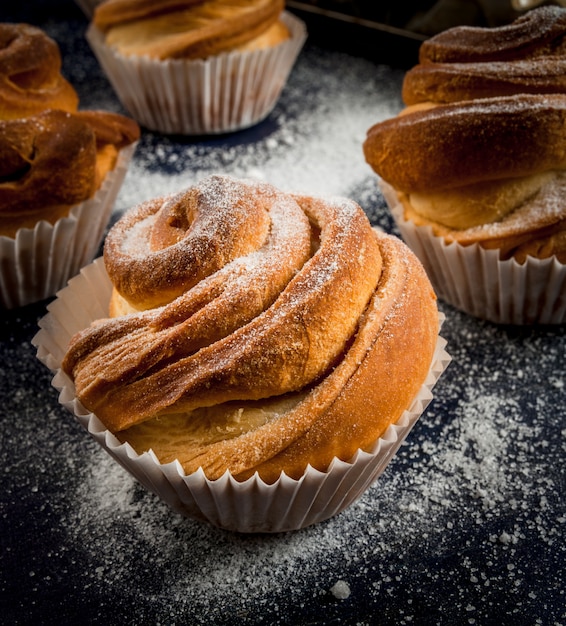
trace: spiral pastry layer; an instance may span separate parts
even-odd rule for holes
[[[110,233],[105,248],[105,260],[119,311],[131,313],[96,322],[73,338],[62,367],[74,380],[79,400],[113,432],[140,452],[151,448],[163,463],[177,459],[188,473],[201,467],[211,479],[228,471],[242,479],[257,471],[267,481],[275,480],[282,472],[299,477],[309,463],[324,471],[334,456],[349,459],[359,447],[368,447],[405,410],[428,375],[439,325],[434,294],[419,262],[399,240],[374,232],[361,208],[352,201],[282,193],[267,184],[214,176],[175,196],[144,203],[125,216]]]
[[[106,44],[125,55],[147,56],[156,59],[201,59],[227,51],[249,47],[253,48],[274,45],[289,37],[289,32],[279,19],[284,7],[283,0],[175,0],[157,3],[143,0],[107,0],[96,8],[92,23],[106,35]]]
[[[405,113],[374,125],[368,131],[363,147],[366,160],[385,180],[397,189],[408,192],[425,192],[457,188],[477,183],[519,177],[566,168],[566,95],[521,95],[514,97],[503,97],[456,103]]]
[[[57,43],[46,35],[42,30],[27,24],[0,23],[0,120],[6,120],[20,118],[35,114],[47,109],[59,109],[70,112],[76,111],[78,104],[78,96],[73,88],[61,74],[61,56]]]
[[[419,50],[419,64],[406,73],[403,85],[403,100],[407,106],[425,103],[447,103],[480,98],[532,93],[537,94],[566,93],[566,9],[548,6],[532,10],[509,25],[496,28],[460,27],[450,29],[424,42]]]
[[[68,212],[72,206],[91,197],[99,187],[107,172],[114,167],[119,149],[138,140],[139,128],[136,123],[118,114],[94,111],[70,113],[59,110],[47,110],[36,115],[20,119],[0,121],[0,205],[1,233],[12,237],[18,228],[32,227],[41,219],[53,223]]]

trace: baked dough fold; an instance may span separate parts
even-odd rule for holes
[[[549,6],[530,11],[510,24],[496,28],[486,28],[465,26],[449,29],[424,42],[419,49],[419,63],[406,73],[403,84],[403,100],[407,106],[425,102],[446,103],[472,99],[530,93],[537,94],[566,93],[566,13],[562,8]]]
[[[90,111],[70,113],[59,110],[46,110],[36,115],[19,119],[0,121],[0,217],[2,221],[2,234],[12,237],[19,228],[32,227],[41,219],[53,223],[68,213],[72,206],[92,197],[102,182],[107,172],[114,168],[119,150],[139,139],[139,128],[135,122],[118,114],[99,111]]]
[[[377,124],[369,129],[364,146],[365,159],[383,179],[395,189],[405,209],[405,217],[418,225],[430,225],[437,236],[466,245],[477,243],[487,248],[499,248],[502,260],[513,256],[521,263],[528,254],[541,258],[556,255],[563,263],[566,259],[563,233],[565,229],[566,205],[563,200],[566,164],[566,94],[539,95],[523,94],[515,96],[488,98],[427,107],[409,107],[396,117]]]
[[[289,37],[289,32],[279,19],[285,3],[281,0],[172,0],[158,3],[136,0],[107,0],[95,10],[93,24],[104,33],[106,44],[125,55],[147,56],[156,59],[201,59],[232,50],[274,45]]]

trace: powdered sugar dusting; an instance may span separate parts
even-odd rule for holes
[[[500,371],[497,381],[491,381],[497,358],[485,352],[490,362],[471,369],[469,384],[462,383],[464,352],[457,353],[456,373],[442,384],[445,397],[459,397],[449,413],[444,405],[434,404],[380,480],[355,504],[337,518],[298,533],[277,537],[241,537],[177,517],[139,485],[100,450],[92,451],[88,473],[75,492],[68,527],[78,543],[84,535],[91,537],[91,557],[101,565],[97,583],[109,592],[112,580],[122,578],[124,569],[141,554],[153,555],[146,566],[152,575],[137,582],[153,600],[144,610],[156,610],[156,578],[175,601],[177,615],[204,616],[221,624],[226,610],[237,613],[245,623],[255,623],[258,615],[270,615],[276,623],[284,624],[299,606],[307,606],[315,597],[327,599],[349,588],[349,602],[377,604],[384,595],[393,597],[404,589],[416,600],[427,596],[429,587],[440,584],[448,591],[438,608],[449,612],[453,605],[480,624],[491,612],[480,600],[502,585],[501,576],[510,581],[509,600],[519,616],[526,607],[539,607],[540,597],[526,595],[529,566],[526,557],[529,542],[536,541],[544,551],[555,553],[558,571],[562,546],[560,530],[564,525],[551,517],[559,487],[556,476],[548,473],[543,456],[560,452],[560,433],[529,423],[513,394],[522,377],[513,382],[513,372]],[[432,564],[454,553],[459,555],[450,581],[448,571]],[[419,602],[403,606],[407,622],[419,618]],[[556,377],[553,385],[555,401],[564,400],[564,387]],[[111,542],[107,541],[106,528],[121,520]],[[527,350],[536,348],[543,338],[525,341]],[[480,340],[484,348],[493,337]],[[206,623],[203,616],[193,623]],[[478,539],[477,528],[485,529]],[[560,593],[558,587],[547,594]],[[277,607],[270,602],[276,596]]]
[[[137,222],[124,232],[124,237],[121,244],[122,249],[130,256],[136,258],[143,258],[151,253],[150,242],[147,234],[155,220],[154,215],[146,217]]]

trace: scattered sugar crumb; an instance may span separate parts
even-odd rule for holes
[[[339,580],[331,587],[330,591],[335,598],[339,600],[344,600],[350,597],[351,592],[350,587],[347,582],[343,580]]]

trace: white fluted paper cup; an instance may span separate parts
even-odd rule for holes
[[[394,425],[390,426],[368,451],[360,450],[347,462],[335,458],[326,472],[308,467],[301,478],[293,479],[283,474],[274,484],[266,484],[256,474],[244,482],[237,482],[228,471],[218,480],[209,480],[201,470],[187,476],[178,461],[162,464],[151,451],[139,455],[128,443],[121,443],[94,414],[85,409],[77,399],[73,383],[60,367],[71,337],[96,319],[106,316],[112,287],[105,270],[103,260],[99,258],[80,272],[48,307],[48,313],[40,322],[40,329],[33,340],[39,360],[54,372],[53,385],[59,392],[59,402],[70,411],[84,428],[110,455],[143,485],[182,515],[205,521],[224,529],[242,532],[281,532],[295,530],[323,521],[341,512],[361,496],[383,471],[432,398],[432,388],[451,360],[445,349],[445,340],[439,336],[435,353],[428,376],[411,405]]]
[[[143,56],[125,56],[105,44],[104,36],[92,23],[87,32],[87,39],[123,106],[138,123],[151,130],[169,134],[201,135],[229,132],[249,127],[260,122],[273,110],[307,36],[305,25],[300,19],[284,11],[282,18],[292,36],[274,47],[251,51],[233,51],[202,59],[191,60],[183,59],[158,60]]]
[[[441,236],[436,236],[430,226],[417,225],[405,218],[403,208],[394,189],[381,180],[380,187],[404,241],[412,249],[423,265],[438,297],[456,308],[473,316],[496,323],[516,325],[541,324],[561,324],[566,322],[566,266],[554,257],[539,259],[529,256],[522,265],[514,259],[500,260],[498,249],[485,249],[478,244],[465,246],[457,242],[448,242]]]
[[[68,280],[79,272],[80,268],[91,262],[97,253],[111,216],[113,205],[124,180],[136,143],[121,150],[115,168],[106,175],[102,184],[93,197],[71,208],[68,215],[51,224],[44,220],[38,222],[34,228],[20,228],[13,237],[0,236],[0,307],[10,309],[33,303],[52,296],[66,284]]]

